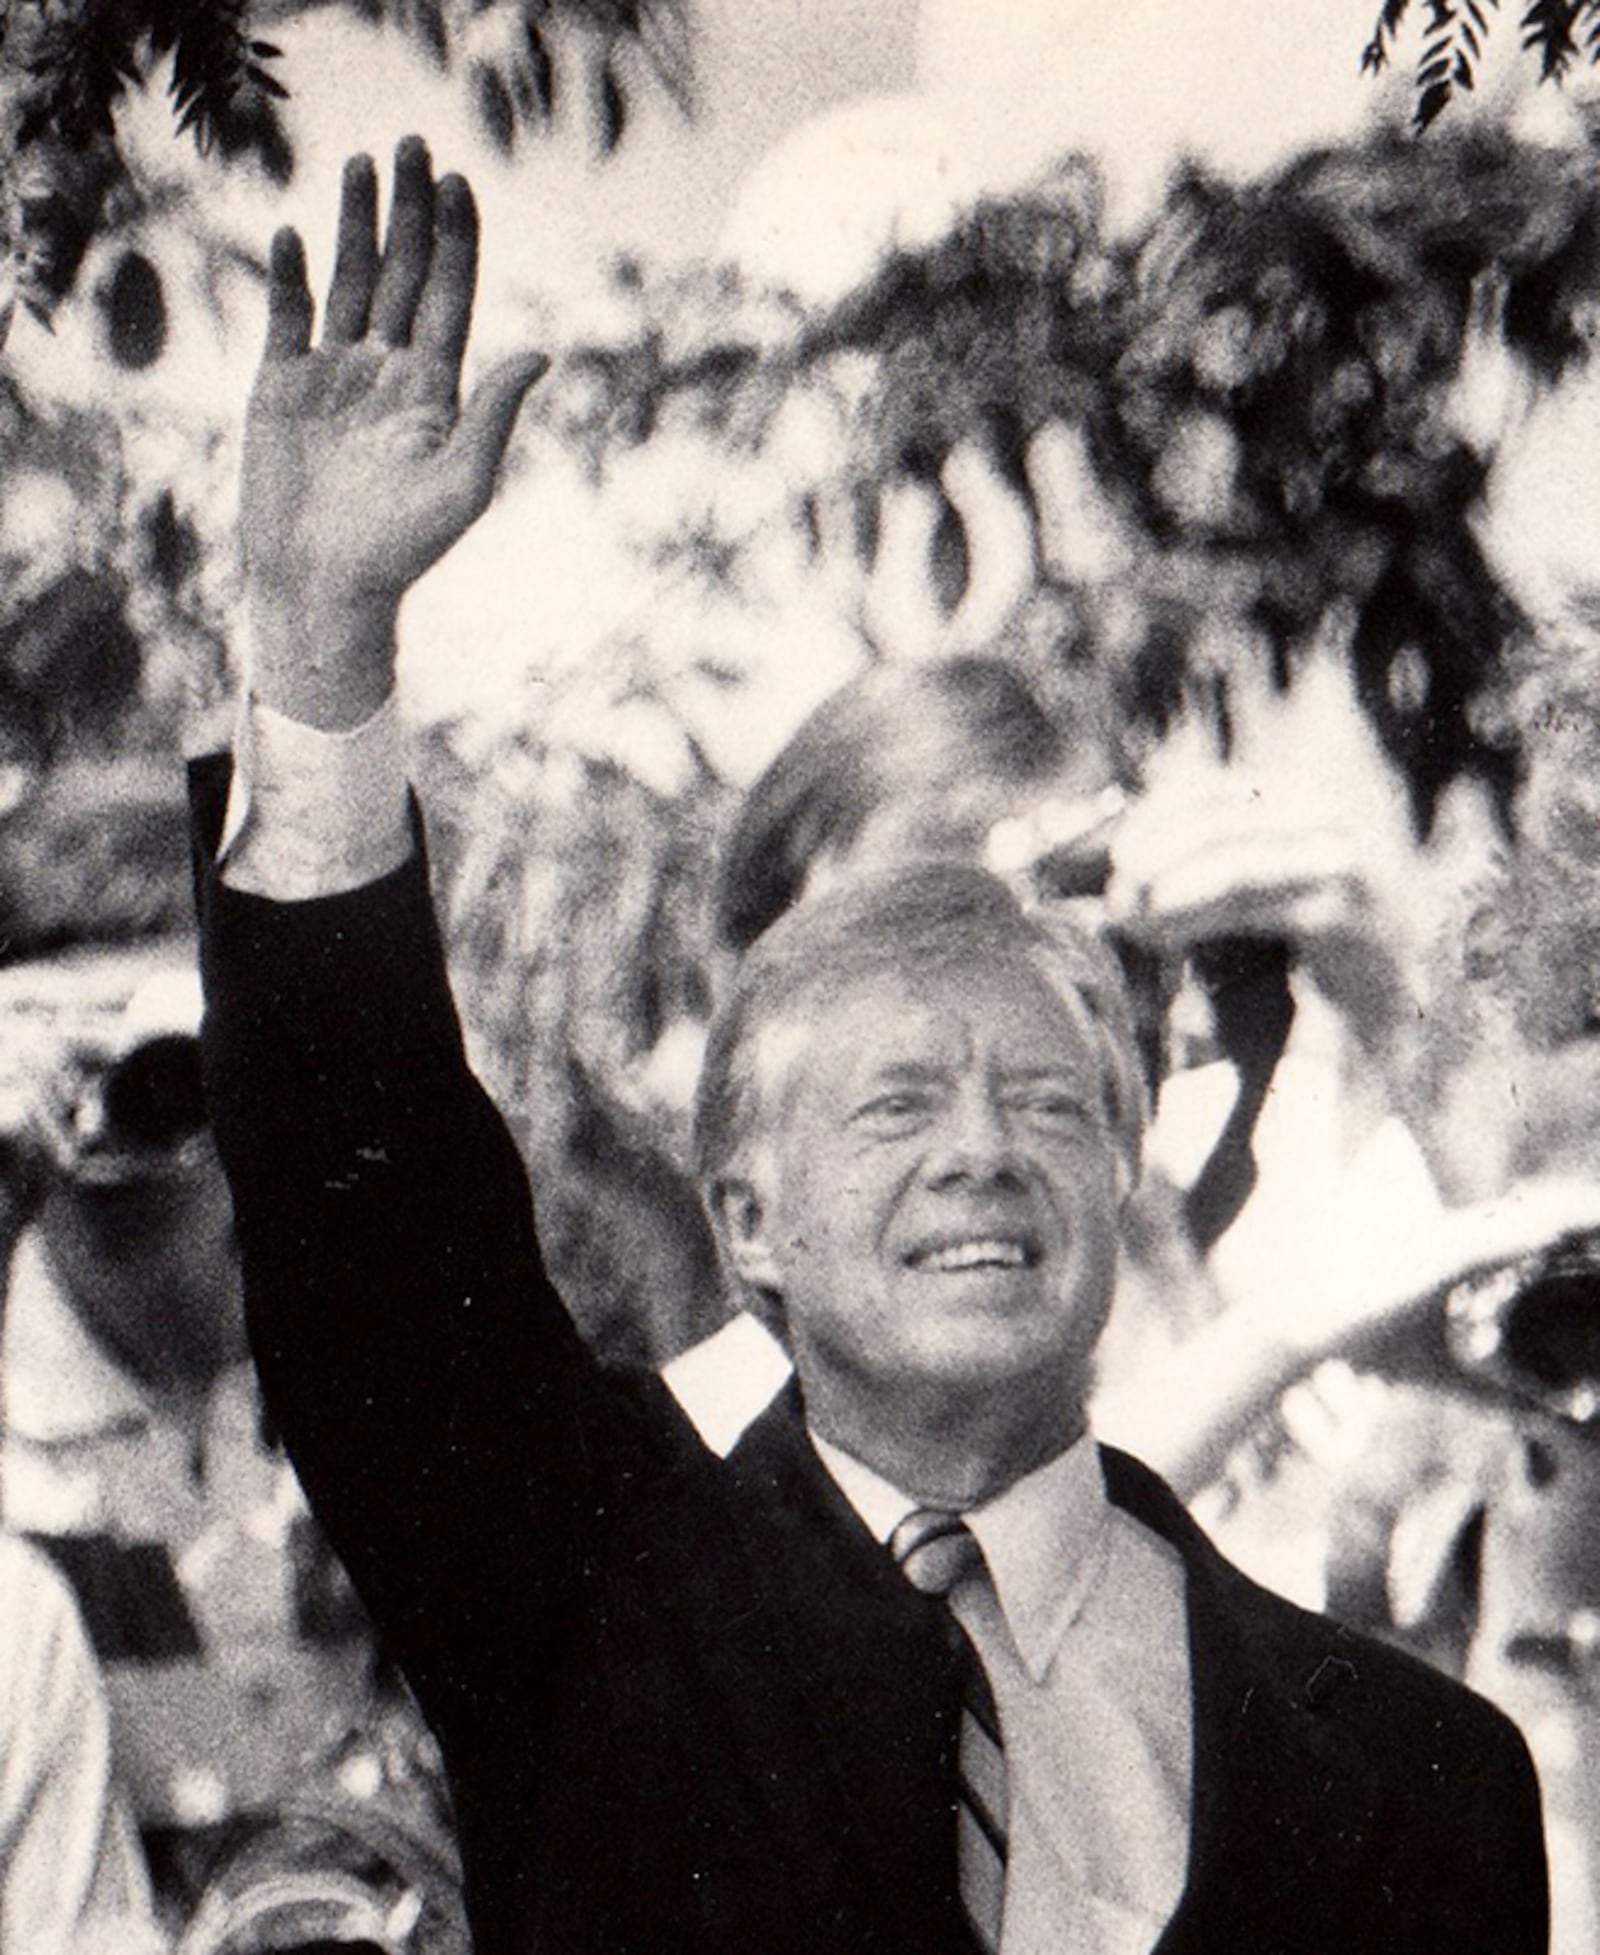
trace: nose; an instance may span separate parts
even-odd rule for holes
[[[969,1187],[1020,1193],[1028,1179],[1025,1157],[1017,1142],[1009,1115],[986,1084],[972,1080],[950,1098],[933,1138],[925,1169],[928,1185],[935,1190]]]

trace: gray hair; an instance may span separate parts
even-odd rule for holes
[[[1137,1180],[1147,1105],[1130,1007],[1115,958],[1101,942],[1053,908],[1024,908],[1008,885],[983,869],[937,861],[853,880],[788,912],[749,949],[713,1022],[696,1096],[693,1143],[696,1170],[707,1183],[726,1171],[742,1147],[770,1116],[770,1085],[759,1062],[763,1042],[778,1026],[803,1026],[809,1014],[857,983],[874,976],[1023,964],[1043,980],[1082,1032],[1097,1062],[1102,1109],[1131,1184]]]

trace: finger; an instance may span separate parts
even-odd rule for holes
[[[1314,931],[1332,927],[1333,918],[1321,915],[1325,895],[1316,890],[1288,893],[1279,890],[1235,890],[1226,901],[1167,908],[1158,913],[1117,920],[1117,927],[1154,950],[1181,952],[1220,937],[1273,937],[1297,943]]]
[[[1248,848],[1254,840],[1264,851],[1292,845],[1294,838],[1328,825],[1304,817],[1263,793],[1256,796],[1245,782],[1196,780],[1185,796],[1163,792],[1137,800],[1116,828],[1111,849],[1116,882],[1132,889],[1156,882],[1175,863],[1222,849]]]
[[[440,180],[435,193],[433,254],[428,278],[416,311],[411,338],[412,347],[433,357],[442,388],[454,399],[472,314],[478,257],[478,217],[470,187],[462,176],[452,174]]]
[[[493,490],[495,479],[525,396],[547,369],[550,362],[543,354],[527,352],[500,361],[478,384],[461,412],[450,444],[461,474],[464,499],[477,511],[486,506]]]
[[[1264,929],[1293,934],[1310,925],[1329,927],[1358,920],[1362,883],[1346,837],[1313,830],[1305,833],[1212,837],[1204,847],[1173,857],[1141,883],[1114,877],[1110,894],[1112,911],[1122,923],[1177,945],[1195,936]]]
[[[263,359],[268,362],[286,360],[305,353],[309,348],[313,317],[313,304],[309,288],[303,242],[296,231],[286,226],[274,234],[269,255],[267,332]]]
[[[380,270],[371,306],[370,329],[389,346],[407,346],[419,298],[427,279],[432,254],[434,189],[428,150],[419,137],[406,137],[396,149],[393,193]]]
[[[370,156],[356,155],[346,162],[342,181],[335,263],[324,316],[323,339],[326,344],[355,342],[365,335],[378,272],[376,172]]]

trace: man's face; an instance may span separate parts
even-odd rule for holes
[[[810,1400],[846,1393],[856,1405],[881,1404],[887,1394],[1023,1388],[1048,1394],[1075,1417],[1112,1296],[1119,1199],[1117,1151],[1103,1114],[1097,1060],[1084,1034],[1041,977],[1016,960],[911,977],[885,975],[862,980],[810,1018],[768,1098],[766,1134],[748,1152],[752,1204],[784,1303],[796,1364]]]

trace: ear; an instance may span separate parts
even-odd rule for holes
[[[755,1181],[745,1176],[725,1175],[714,1178],[706,1187],[706,1202],[729,1263],[740,1284],[752,1291],[781,1292],[782,1284],[768,1231],[769,1207]]]

